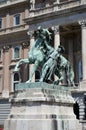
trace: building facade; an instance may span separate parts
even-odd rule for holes
[[[26,22],[29,26],[29,34],[33,34],[37,27],[42,25],[44,28],[48,28],[52,33],[52,38],[51,45],[55,47],[56,50],[59,44],[60,44],[64,46],[66,50],[65,54],[64,56],[70,61],[73,68],[74,69],[75,77],[74,81],[77,87],[77,89],[72,91],[72,93],[74,97],[77,101],[76,102],[78,105],[77,114],[79,108],[79,119],[82,124],[82,129],[85,130],[86,128],[86,122],[82,120],[86,120],[86,116],[85,118],[86,112],[86,104],[84,100],[85,100],[86,84],[86,42],[85,44],[86,38],[86,12],[85,14],[86,6],[86,1],[84,0],[52,0],[54,1],[38,0],[40,1],[32,0],[34,1],[30,1],[30,4],[29,17],[25,19],[25,24]],[[34,37],[30,37],[30,44],[33,40],[34,42]]]
[[[74,81],[77,87],[77,90],[72,90],[81,93],[86,91],[85,87],[86,85],[86,32],[86,1],[84,0],[0,0],[0,94],[1,100],[8,99],[14,91],[15,89],[15,84],[20,82],[24,82],[28,80],[31,69],[33,65],[26,65],[24,66],[22,65],[19,73],[14,73],[14,68],[16,64],[20,59],[27,58],[28,56],[28,52],[34,42],[36,36],[32,35],[36,30],[38,26],[43,26],[44,28],[48,28],[51,31],[52,35],[51,46],[53,46],[56,50],[59,44],[63,45],[66,51],[65,52],[64,56],[70,61],[73,68],[74,69],[75,77]],[[38,70],[33,78],[33,82],[34,81],[40,76],[39,70]]]
[[[27,35],[28,25],[23,20],[29,16],[29,4],[27,0],[0,0],[0,128],[2,128],[4,123],[4,121],[7,117],[9,112],[10,112],[10,103],[8,103],[8,100],[12,93],[14,92],[15,86],[16,83],[20,82],[20,79],[21,79],[23,83],[26,79],[27,81],[26,77],[28,78],[28,76],[26,76],[28,74],[27,69],[26,71],[27,65],[25,67],[26,72],[25,70],[23,73],[23,78],[20,78],[20,73],[14,73],[14,67],[18,61],[19,60],[22,58],[27,58],[29,46],[29,36]],[[25,75],[24,74],[25,72]]]

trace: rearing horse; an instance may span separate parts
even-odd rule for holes
[[[44,55],[48,53],[48,48],[53,48],[51,47],[47,44],[48,45],[45,45],[43,39],[39,37],[40,38],[36,38],[38,39],[36,40],[33,46],[30,50],[28,54],[28,59],[22,59],[17,63],[15,67],[14,72],[19,71],[19,68],[21,64],[26,64],[26,63],[30,64],[34,64],[33,68],[30,75],[29,80],[28,79],[27,83],[32,81],[32,78],[34,74],[38,67],[39,66],[41,66],[42,67],[44,63],[44,61],[45,61],[47,57]]]

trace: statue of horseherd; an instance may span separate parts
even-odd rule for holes
[[[44,82],[53,80],[52,79],[52,75],[56,75],[58,78],[58,80],[54,81],[53,82],[58,85],[59,83],[63,82],[63,81],[65,77],[63,76],[66,76],[66,79],[69,86],[74,86],[72,87],[76,86],[74,84],[74,72],[70,63],[66,58],[62,55],[65,50],[63,46],[61,45],[58,46],[57,50],[54,49],[50,44],[51,37],[51,33],[47,30],[49,29],[45,29],[40,26],[37,29],[36,33],[37,35],[35,42],[30,50],[28,54],[28,58],[26,59],[22,59],[17,63],[15,67],[14,72],[19,71],[21,64],[34,64],[33,68],[32,68],[29,78],[29,80],[25,82],[27,83],[32,82],[32,78],[35,73],[35,72],[39,66],[40,67],[41,67],[42,72],[41,74],[41,78],[40,76],[39,82]],[[63,74],[64,72],[65,74],[65,75]]]

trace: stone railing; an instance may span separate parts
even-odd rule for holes
[[[28,0],[0,0],[0,8],[3,7],[13,4],[23,2]]]
[[[30,11],[30,17],[32,17],[40,15],[46,14],[57,11],[69,8],[75,7],[80,5],[81,4],[81,0],[70,0],[63,2],[58,2],[60,3],[56,2],[51,5],[39,6],[38,4],[38,9],[34,4],[34,8],[31,8]]]
[[[7,0],[0,0],[0,5],[6,4],[7,2]]]

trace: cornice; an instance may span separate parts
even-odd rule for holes
[[[48,21],[56,18],[60,18],[69,16],[75,14],[81,14],[86,12],[86,4],[84,5],[80,5],[75,7],[64,9],[58,9],[57,11],[49,12],[51,13],[46,13],[41,15],[37,15],[24,19],[25,22],[30,25],[33,24],[35,24],[39,22],[44,22],[42,21],[48,20]],[[36,11],[35,9],[34,11]]]
[[[23,25],[14,26],[7,28],[2,28],[0,31],[0,37],[2,35],[6,35],[19,32],[23,31],[27,31],[27,27],[26,29],[25,26],[27,24],[21,24]]]
[[[20,1],[17,0],[13,2],[8,2],[7,4],[7,2],[1,5],[0,6],[0,10],[4,9],[15,6],[16,5],[21,4],[28,3],[28,0],[18,0]]]

